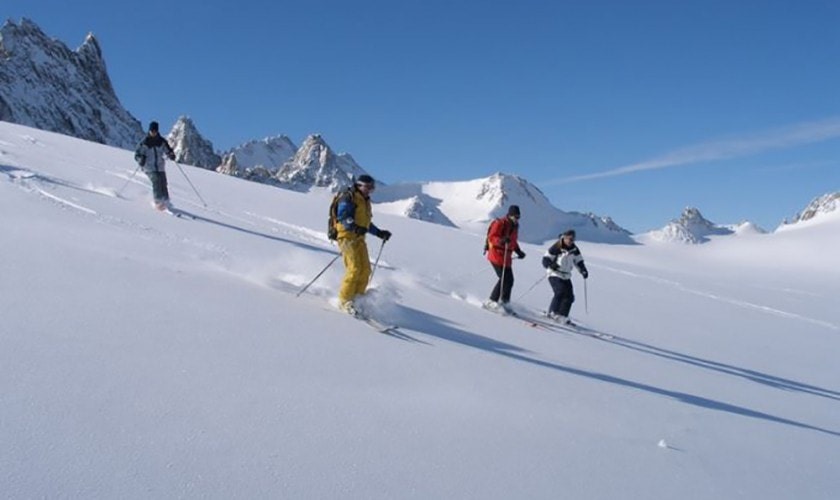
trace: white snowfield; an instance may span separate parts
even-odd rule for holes
[[[153,211],[148,183],[126,151],[0,122],[0,485],[1,498],[41,498],[712,499],[831,499],[840,496],[840,251],[840,212],[829,213],[776,233],[720,238],[699,246],[665,244],[613,245],[578,242],[591,273],[586,285],[576,274],[573,319],[615,338],[605,339],[535,327],[519,319],[497,316],[476,306],[489,295],[494,275],[482,255],[484,235],[374,212],[375,224],[394,233],[388,244],[369,239],[372,257],[383,248],[368,304],[383,321],[400,325],[400,336],[385,335],[334,309],[334,300],[343,271],[340,260],[299,299],[294,294],[337,254],[325,236],[327,193],[299,194],[190,167],[182,167],[209,206],[204,208],[174,163],[167,166],[174,205],[196,216],[193,221]],[[543,310],[551,299],[540,262],[544,247],[523,244],[528,257],[515,263],[514,301],[521,309]]]

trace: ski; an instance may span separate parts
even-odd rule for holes
[[[488,307],[486,305],[482,304],[481,308],[489,312],[505,317],[522,321],[532,328],[539,328],[548,330],[552,330],[550,326],[521,315],[511,309]]]
[[[564,324],[555,322],[545,316],[535,317],[534,315],[511,310],[498,311],[484,307],[489,311],[494,312],[502,316],[506,316],[512,318],[520,319],[533,328],[539,328],[554,332],[573,333],[603,340],[610,340],[616,338],[608,333],[601,332],[578,324]]]
[[[356,314],[358,315],[353,316],[381,333],[391,333],[399,331],[399,326],[384,323],[374,318],[360,314]]]
[[[159,211],[163,213],[177,218],[181,218],[191,220],[195,220],[195,217],[190,214],[177,209],[171,209],[167,208]]]
[[[614,338],[615,336],[605,333],[577,324],[563,324],[555,322],[547,318],[537,320],[546,327],[587,336],[604,340],[609,340]]]

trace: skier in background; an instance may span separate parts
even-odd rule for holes
[[[553,296],[547,314],[550,319],[564,325],[574,326],[573,322],[568,318],[574,297],[571,275],[572,268],[576,267],[584,279],[587,279],[589,274],[580,251],[575,242],[576,235],[575,231],[570,229],[558,236],[558,240],[547,250],[542,260],[543,266],[547,269],[549,282],[553,291]]]
[[[375,188],[375,180],[370,176],[365,174],[359,176],[352,189],[347,190],[338,201],[335,226],[338,244],[342,254],[346,271],[339,292],[339,307],[355,317],[359,312],[354,302],[356,297],[366,292],[371,272],[370,260],[365,235],[369,233],[387,242],[391,236],[390,231],[380,229],[372,223],[372,213],[370,197]]]
[[[518,205],[510,205],[506,216],[495,219],[491,224],[488,230],[487,239],[485,247],[487,258],[491,264],[498,278],[488,301],[483,304],[485,308],[496,311],[501,310],[509,312],[508,305],[514,281],[512,269],[512,254],[516,253],[519,259],[523,259],[526,255],[518,246],[518,235],[519,221],[521,214]]]
[[[162,211],[170,209],[168,186],[165,168],[165,159],[175,160],[174,151],[166,140],[159,133],[159,123],[152,120],[149,125],[148,134],[138,145],[135,151],[135,159],[150,180],[152,185],[155,208]]]

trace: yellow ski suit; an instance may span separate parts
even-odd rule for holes
[[[358,295],[365,293],[371,273],[369,254],[365,239],[365,233],[369,231],[376,235],[380,231],[372,223],[372,212],[370,199],[366,197],[357,189],[353,189],[349,202],[353,205],[339,206],[339,217],[336,223],[338,234],[337,238],[346,270],[339,293],[339,300],[342,305],[351,301]],[[352,210],[352,216],[348,213],[342,213],[342,207],[346,210]],[[365,229],[359,235],[357,230]]]

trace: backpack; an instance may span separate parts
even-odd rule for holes
[[[503,225],[509,222],[505,221],[506,217],[500,217],[502,218],[495,219],[489,224],[487,230],[485,239],[484,246],[483,254],[485,254],[489,251],[490,247],[489,238],[489,234],[491,230],[494,223],[501,220]],[[513,231],[513,225],[509,225],[507,233],[508,238]]]
[[[337,208],[340,201],[346,197],[352,200],[352,188],[347,188],[347,189],[337,192],[332,199],[329,210],[328,226],[327,235],[329,240],[333,241],[337,240],[338,234],[338,230],[336,226],[337,222]]]

